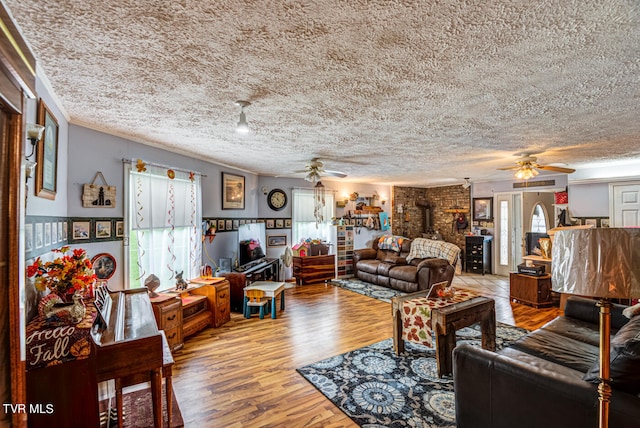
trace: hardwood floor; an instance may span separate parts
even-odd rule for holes
[[[296,368],[392,337],[390,304],[373,299],[329,285],[310,285],[297,287],[293,285],[285,291],[287,310],[278,312],[278,319],[265,318],[261,320],[256,316],[247,320],[240,314],[233,313],[230,322],[217,329],[209,328],[188,339],[183,349],[174,354],[175,364],[173,374],[174,390],[187,427],[356,427],[354,423],[301,376],[296,372]],[[454,286],[473,289],[496,300],[497,321],[533,330],[561,313],[558,308],[536,309],[508,301],[509,287],[508,278],[489,275],[464,274],[455,277]]]

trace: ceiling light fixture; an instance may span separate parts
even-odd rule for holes
[[[244,109],[252,104],[249,101],[239,100],[234,103],[241,107],[239,122],[237,123],[236,132],[245,134],[249,132],[249,127]]]
[[[538,175],[539,174],[537,170],[531,166],[526,164],[522,166],[522,168],[517,171],[515,175],[516,178],[526,180],[530,179]]]
[[[462,184],[462,188],[464,189],[468,189],[471,185],[471,182],[470,182],[468,177],[466,177],[464,178],[465,182]]]

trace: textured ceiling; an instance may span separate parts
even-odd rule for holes
[[[247,0],[225,1],[189,0],[4,0],[33,50],[71,123],[265,175],[283,175],[299,169],[312,157],[322,157],[327,169],[344,171],[350,181],[426,186],[462,182],[463,177],[479,180],[510,178],[513,173],[495,170],[513,164],[518,153],[537,153],[540,164],[560,164],[578,169],[609,159],[640,160],[640,3],[636,0],[580,0],[504,1],[486,0],[398,1],[330,0],[304,1]],[[246,113],[252,132],[244,137],[234,131],[240,112],[235,100],[250,100]]]

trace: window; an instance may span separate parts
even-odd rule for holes
[[[531,218],[531,232],[546,233],[547,228],[546,223],[546,213],[543,206],[539,203],[534,206]]]
[[[176,277],[181,272],[185,280],[198,276],[201,263],[201,196],[200,175],[146,165],[146,171],[138,172],[135,167],[129,169],[128,225],[129,239],[128,265],[129,269],[129,288],[144,287],[144,282],[152,273],[160,279],[160,290],[174,288],[176,281]]]
[[[326,189],[324,198],[325,204],[321,211],[323,219],[322,223],[317,223],[314,214],[314,193],[313,189],[293,189],[292,222],[292,245],[297,244],[300,240],[305,238],[318,239],[331,242],[333,234],[332,223],[332,219],[335,215],[334,192]]]

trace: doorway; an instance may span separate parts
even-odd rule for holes
[[[614,183],[609,185],[609,193],[611,204],[611,210],[610,215],[612,227],[619,227],[640,226],[640,182],[623,182],[621,183]]]
[[[495,263],[495,267],[494,271],[497,275],[504,276],[509,276],[509,273],[516,270],[518,264],[522,262],[522,238],[523,234],[522,215],[522,197],[521,193],[497,193],[495,197],[495,211],[496,215],[495,234],[495,247],[493,251]]]

